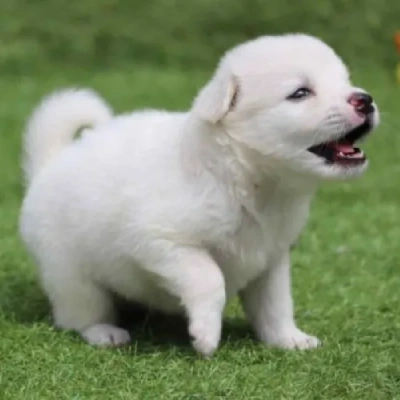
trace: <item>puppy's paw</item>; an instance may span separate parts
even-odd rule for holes
[[[206,358],[210,358],[218,347],[220,338],[220,327],[215,327],[211,326],[212,324],[207,325],[204,321],[200,320],[192,323],[189,328],[189,333],[192,338],[192,344],[196,351]]]
[[[125,330],[121,328],[111,325],[107,324],[96,324],[82,331],[81,335],[89,344],[101,347],[117,347],[122,346],[128,344],[131,340],[130,334]]]
[[[316,337],[308,335],[295,327],[276,332],[269,335],[265,338],[265,342],[271,346],[280,348],[285,349],[298,349],[303,350],[315,348],[321,346],[321,341]]]

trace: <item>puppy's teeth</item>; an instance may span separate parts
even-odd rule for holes
[[[355,154],[351,156],[351,158],[358,159],[360,159],[364,157],[364,153],[362,152],[358,152],[360,153],[355,153]]]
[[[345,157],[344,153],[340,152],[338,152],[338,155],[343,157],[344,155]]]

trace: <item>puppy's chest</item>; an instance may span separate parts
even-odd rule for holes
[[[308,212],[308,205],[292,204],[277,204],[273,203],[265,206],[261,213],[256,216],[242,208],[241,222],[236,232],[224,240],[215,252],[216,259],[224,273],[228,295],[234,295],[266,269],[270,267],[297,239],[305,223]]]

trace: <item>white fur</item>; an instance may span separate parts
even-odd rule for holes
[[[110,118],[110,110],[93,92],[65,90],[45,99],[32,118],[25,135],[25,171],[29,185],[21,214],[21,234],[39,266],[42,283],[51,301],[57,326],[78,331],[89,343],[105,345],[121,344],[129,341],[129,334],[116,327],[112,292],[166,312],[187,314],[194,346],[201,354],[211,355],[219,344],[222,314],[226,301],[239,293],[249,320],[261,341],[285,348],[313,348],[319,340],[300,331],[294,321],[290,285],[289,249],[296,240],[306,221],[310,202],[319,183],[327,179],[341,179],[360,175],[367,165],[348,168],[329,165],[305,149],[311,145],[334,139],[363,121],[346,100],[354,90],[344,65],[331,48],[315,38],[303,34],[260,38],[237,47],[226,54],[212,79],[199,94],[189,112],[144,111]],[[285,98],[298,88],[305,85],[313,88],[315,95],[300,101],[290,101]],[[93,125],[74,141],[74,132],[87,123]]]
[[[47,98],[37,108],[28,122],[27,127],[27,131],[24,137],[25,141],[24,146],[24,169],[27,185],[31,180],[48,161],[52,156],[57,154],[72,141],[77,129],[99,124],[112,118],[112,113],[110,108],[92,90],[71,90],[67,92],[58,92]],[[63,104],[63,112],[59,113],[60,104]],[[84,104],[84,108],[80,107]],[[57,135],[53,134],[57,131]]]

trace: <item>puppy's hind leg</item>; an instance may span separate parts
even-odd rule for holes
[[[58,259],[56,264],[50,264],[47,260],[46,264],[42,263],[42,282],[52,305],[54,320],[56,326],[63,329],[76,331],[90,344],[105,347],[121,346],[130,342],[130,336],[127,331],[115,325],[116,316],[112,297],[109,292],[87,277],[81,275],[75,265],[68,264],[60,265],[60,259]]]

